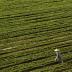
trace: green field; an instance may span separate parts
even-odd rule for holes
[[[0,72],[72,72],[72,0],[0,0]],[[63,58],[64,63],[62,64],[56,63],[54,59],[55,59],[55,54],[54,49],[55,49],[58,48],[61,50]]]

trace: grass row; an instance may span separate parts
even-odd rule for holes
[[[24,12],[25,13],[29,11],[32,11],[30,12],[39,10],[43,9],[42,10],[46,8],[47,9],[49,4],[50,7],[48,8],[52,7],[56,7],[57,5],[57,7],[61,5],[64,6],[62,5],[66,5],[66,2],[68,5],[68,2],[63,1],[65,2],[56,2],[53,4],[51,3],[47,4],[49,3],[37,4],[35,6],[31,5],[33,4],[32,2],[30,6],[30,3],[26,4],[29,6],[25,7],[24,6],[24,1],[23,3],[20,1],[16,1],[15,3],[21,2],[20,3],[16,5],[8,2],[7,0],[7,5],[4,3],[1,4],[1,10],[2,8],[1,12],[0,10],[1,16],[10,15],[11,15]],[[41,2],[42,2],[42,1],[41,0]],[[69,4],[70,4],[70,3],[69,2]],[[2,12],[3,12],[3,13],[2,14]]]
[[[49,64],[49,65],[53,64],[51,65],[55,64],[53,61],[54,57],[49,58],[51,57],[47,58],[45,58],[44,60],[44,58],[39,60],[28,63],[24,63],[17,65],[14,66],[14,65],[5,69],[4,67],[3,71],[4,69],[7,70],[7,69],[12,71],[14,71],[12,72],[20,70],[20,72],[23,71],[24,72],[36,69],[39,67],[42,67]],[[65,57],[66,58],[68,59],[71,58],[71,53],[69,56],[66,52]],[[42,54],[41,53],[41,55],[42,55]],[[53,63],[52,64],[52,62],[53,62]]]
[[[2,48],[0,50],[1,50],[0,53],[1,55],[5,53],[6,55],[6,53],[15,52],[28,49],[31,49],[32,46],[32,48],[43,45],[46,44],[44,45],[49,44],[47,45],[59,42],[62,42],[68,40],[72,40],[71,34],[67,36],[60,35],[62,37],[58,37],[59,35],[57,35],[49,37],[44,37],[34,38],[27,41],[23,41],[25,40],[21,41],[23,40],[20,41],[15,43],[10,43],[6,45],[6,44],[0,47]],[[4,51],[3,49],[9,48],[10,47],[13,49],[6,50]],[[54,39],[53,40],[53,38],[54,38]]]
[[[60,22],[60,21],[55,21],[55,22],[53,21],[53,22],[48,22],[48,23],[46,22],[44,23],[44,22],[42,23],[43,25],[42,26],[40,24],[37,24],[37,25],[33,25],[33,27],[32,26],[30,26],[30,29],[32,27],[33,30],[35,27],[36,29],[39,28],[40,26],[43,28],[43,26],[45,27],[46,26],[48,27],[49,26],[49,27],[52,27],[52,24],[53,26],[59,25],[60,26],[61,24],[57,24],[58,22]],[[6,40],[7,43],[8,41],[10,42],[9,39],[11,39],[11,42],[13,40],[15,41],[15,40],[21,39],[21,38],[23,35],[18,37],[14,37],[14,38],[8,38],[8,39],[0,40],[0,44],[1,44],[1,42],[3,41],[4,44],[5,40]],[[65,23],[65,22],[70,24],[71,23],[71,19],[68,20],[66,19],[61,22],[63,26],[64,25],[63,22]],[[26,36],[24,35],[25,39],[29,38],[31,35],[34,35],[34,34],[27,35]],[[38,33],[35,34],[37,36],[39,36],[37,35]],[[47,23],[46,25],[45,23]],[[17,30],[19,32],[19,30]],[[41,33],[39,32],[41,34]],[[28,37],[26,38],[26,37]],[[17,39],[17,38],[19,38]],[[55,24],[56,24],[56,25]],[[70,26],[71,26],[71,25]],[[46,35],[46,34],[45,34]],[[35,37],[35,36],[34,36]],[[16,39],[15,39],[16,38]]]
[[[12,31],[16,31],[16,28],[17,28],[17,31],[19,29],[20,30],[20,29],[26,29],[26,28],[30,28],[31,27],[32,28],[34,26],[35,27],[35,25],[40,25],[40,23],[45,24],[45,23],[47,24],[50,25],[50,24],[53,24],[52,20],[48,22],[48,19],[45,20],[37,21],[38,23],[35,23],[35,24],[34,23],[29,23],[29,25],[28,25],[28,23],[26,23],[27,26],[24,27],[23,25],[25,25],[25,23],[23,23],[21,20],[20,25],[21,25],[21,22],[22,22],[22,26],[19,27],[19,26],[16,25],[15,23],[14,25],[12,24],[13,26],[10,27],[10,26],[7,26],[7,28],[1,28],[2,32],[1,33],[4,31],[9,32],[9,29],[11,31],[12,30]],[[61,22],[59,20],[63,20],[61,18],[56,20],[54,23],[56,22],[57,25],[57,22],[56,21],[59,21],[58,24]],[[68,21],[68,20],[65,20],[67,17],[66,18],[63,18],[64,19],[64,21],[62,21],[62,24],[64,21]],[[71,17],[68,17],[69,18],[69,22],[71,19],[70,19]],[[7,23],[8,21],[6,21]],[[8,23],[6,25],[8,25]],[[13,26],[15,26],[14,28]],[[3,25],[3,23],[2,24]],[[11,29],[11,28],[13,28]],[[44,22],[43,21],[44,21]],[[19,23],[19,22],[18,23]],[[43,22],[43,23],[42,22]],[[66,22],[65,22],[66,23]],[[10,24],[10,23],[9,23]],[[16,26],[15,25],[16,25]],[[30,27],[29,26],[30,26]]]
[[[4,67],[6,65],[6,66],[9,64],[9,65],[15,64],[15,63],[19,63],[23,61],[24,62],[25,61],[26,62],[28,58],[29,61],[30,62],[30,60],[32,60],[33,57],[35,59],[35,58],[39,58],[39,57],[44,55],[44,56],[47,55],[47,54],[51,56],[51,53],[53,55],[52,52],[53,50],[52,50],[55,47],[56,48],[57,46],[56,44],[53,44],[53,45],[49,46],[49,48],[48,47],[43,49],[43,51],[40,49],[41,52],[38,53],[38,50],[37,51],[35,50],[37,53],[33,54],[33,51],[32,54],[31,53],[25,56],[24,55],[20,54],[20,56],[18,55],[18,58],[17,55],[14,54],[14,55],[12,54],[12,56],[4,57],[4,58],[1,58],[1,60],[0,61],[2,62],[0,63],[1,65],[0,66],[3,66],[4,63]],[[61,49],[65,51],[66,50],[67,51],[66,53],[72,50],[66,47],[66,49]],[[49,48],[52,48],[52,49],[50,49],[50,52],[48,52],[49,51]],[[62,45],[60,45],[60,47],[62,47]],[[72,47],[70,46],[70,48]],[[69,49],[68,51],[67,49]],[[46,51],[44,52],[44,50]],[[50,54],[47,53],[50,53]],[[24,59],[23,56],[24,56]],[[65,44],[66,45],[66,44]],[[59,46],[59,45],[58,45]],[[64,45],[63,45],[64,46]],[[43,55],[42,54],[43,54]],[[35,57],[36,56],[36,57]]]
[[[54,27],[56,28],[52,27],[53,28],[49,27],[51,28],[47,27],[49,28],[45,27],[44,29],[42,28],[29,30],[24,30],[24,29],[17,31],[10,32],[4,33],[0,35],[0,39],[4,39],[8,38],[15,37],[23,35],[28,35],[29,34],[36,33],[44,31],[48,30],[47,31],[51,30],[58,29],[61,27],[65,27],[69,26],[72,27],[70,25],[62,26],[62,25],[59,27]]]
[[[24,39],[22,38],[22,40],[24,40],[28,38],[28,36],[31,36],[31,35],[37,35],[39,38],[38,33],[40,35],[41,33],[42,35],[47,35],[48,34],[48,37],[50,37],[51,36],[51,32],[53,35],[60,32],[60,29],[62,33],[64,30],[66,30],[66,31],[70,29],[71,26],[70,25],[62,26],[61,27],[49,28],[48,29],[46,27],[39,28],[39,30],[38,29],[36,29],[35,30],[34,29],[33,30],[29,32],[29,34],[26,35],[26,37],[24,37]],[[18,39],[17,38],[16,39],[14,38],[14,42],[20,41],[21,40],[21,37],[20,37],[20,40],[18,40],[19,39],[19,36]],[[10,43],[13,42],[12,40],[11,41],[9,41],[9,43],[8,43],[8,38],[5,44],[8,43],[8,44]],[[0,44],[1,44],[5,42],[5,40],[4,41],[2,40],[0,41]],[[19,33],[19,31],[17,33]],[[43,32],[42,29],[43,29]],[[16,32],[14,33],[15,34]],[[44,32],[44,31],[46,31]],[[32,32],[34,32],[32,33]],[[65,28],[65,29],[64,28]],[[22,31],[23,32],[23,31]],[[8,35],[7,35],[8,36]],[[27,38],[26,38],[27,37]],[[33,37],[34,38],[34,37]],[[36,38],[36,37],[35,38]],[[13,38],[12,38],[13,39]],[[3,41],[3,42],[2,41]]]
[[[60,64],[52,65],[48,67],[48,66],[38,69],[31,71],[29,72],[42,72],[40,71],[45,72],[58,72],[59,71],[66,72],[70,71],[71,72],[72,65],[71,61],[72,62],[70,59],[69,61],[65,62],[65,60],[63,64]]]
[[[29,24],[30,25],[30,23],[42,22],[41,21],[47,20],[48,21],[48,20],[54,20],[55,18],[57,19],[57,18],[59,19],[62,18],[62,16],[68,17],[71,12],[70,10],[69,12],[68,11],[66,12],[66,11],[65,12],[63,11],[63,13],[61,12],[58,13],[59,12],[55,13],[54,14],[52,13],[52,14],[50,14],[47,16],[47,13],[46,16],[45,15],[44,16],[42,15],[40,16],[38,15],[39,16],[33,17],[32,18],[31,17],[29,19],[28,18],[27,19],[25,17],[20,19],[20,20],[14,21],[15,19],[13,20],[13,22],[11,22],[12,20],[11,19],[10,20],[9,19],[5,21],[4,19],[3,21],[1,19],[2,23],[0,21],[1,25],[0,26],[1,26],[1,30],[2,28],[4,29],[6,27],[10,29],[10,28],[13,28],[14,29],[15,27],[19,27],[19,26],[21,27],[21,26],[24,26]],[[68,16],[65,16],[65,15],[68,15]],[[6,26],[4,27],[4,26]],[[67,13],[68,12],[68,13]],[[65,13],[66,13],[66,14]],[[65,14],[65,15],[64,15]],[[63,18],[64,18],[64,17]],[[22,20],[21,19],[22,19]],[[28,26],[27,27],[28,27]]]

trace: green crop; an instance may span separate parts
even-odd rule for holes
[[[0,0],[0,72],[72,72],[72,0]],[[55,60],[55,54],[54,50],[57,48],[60,49],[61,53],[63,58],[62,58],[64,62],[62,63],[56,63]]]

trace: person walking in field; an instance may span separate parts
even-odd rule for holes
[[[62,57],[59,49],[55,49],[54,51],[56,52],[56,56],[55,61],[58,63],[63,63]]]

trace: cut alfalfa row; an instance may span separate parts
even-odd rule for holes
[[[7,22],[8,22],[8,21],[7,20]],[[5,21],[5,23],[6,23],[6,22]],[[21,22],[20,21],[20,23],[21,23]],[[8,26],[8,23],[7,24]],[[9,22],[9,24],[10,24],[10,23]],[[27,24],[28,24],[28,23],[27,22]],[[12,25],[13,25],[13,24],[12,23]]]
[[[53,33],[51,32],[50,36],[53,36],[51,35]],[[66,30],[66,32],[68,32],[69,33],[69,31]],[[50,38],[49,35],[48,35],[48,38]],[[59,32],[57,34],[60,34],[61,32],[60,33]],[[64,32],[62,32],[63,34]],[[5,44],[6,46],[7,44]],[[44,34],[45,37],[45,34]],[[55,33],[56,34],[56,32]],[[2,46],[1,47],[2,48]],[[53,32],[54,33],[54,32]],[[49,34],[49,33],[48,34]],[[47,35],[47,34],[46,35]],[[54,35],[54,34],[53,34]]]
[[[28,25],[28,20],[26,21],[25,17],[22,19],[22,21],[21,20],[17,20],[15,21],[13,20],[13,23],[12,20],[10,20],[9,19],[6,21],[4,20],[2,22],[3,27],[5,26],[5,27],[12,27],[16,25],[17,26],[17,24],[21,25],[21,21],[23,26],[25,26],[25,24]],[[67,12],[67,11],[64,12],[64,11],[63,12],[59,12],[59,13],[58,12],[54,14],[52,13],[52,15],[51,14],[49,14],[45,16],[42,15],[40,16],[39,15],[37,17],[34,18],[34,17],[31,19],[31,17],[30,17],[30,21],[29,24],[30,24],[31,20],[36,20],[37,21],[36,19],[40,18],[39,19],[44,19],[45,18],[45,19],[48,18],[49,19],[51,17],[51,18],[59,17],[59,15],[61,16],[62,15]],[[69,15],[70,11],[68,12]],[[58,15],[58,14],[60,14]],[[66,15],[66,14],[65,15]],[[41,16],[42,16],[42,17]],[[49,17],[48,17],[49,16]],[[46,17],[46,18],[45,17]],[[23,20],[24,19],[24,20]],[[12,22],[12,23],[11,22]],[[20,24],[19,24],[20,23]],[[24,23],[24,24],[23,24]]]
[[[32,51],[33,54],[33,51],[31,50],[35,50],[35,51],[39,49],[44,49],[42,48],[46,49],[43,47],[52,47],[52,44],[48,45],[50,44],[42,44],[42,46],[40,45],[35,47],[35,45],[33,48],[29,48],[27,49],[27,47],[25,51],[25,49],[20,49],[16,48],[18,49],[14,51],[12,49],[10,50],[3,51],[6,52],[2,55],[0,55],[0,58],[5,57],[11,56],[14,57],[12,56],[18,57],[14,55],[16,55],[20,56],[21,55],[28,55],[30,53],[27,53],[30,51]],[[63,46],[68,46],[72,44],[70,42],[72,41],[65,43],[61,45],[57,45],[58,47],[62,46],[65,47]],[[23,48],[23,46],[19,47],[22,48]],[[27,52],[27,50],[29,51]],[[54,42],[54,44],[55,44],[55,43]],[[54,47],[54,46],[53,45],[53,47]],[[56,46],[55,45],[55,47],[56,47]]]
[[[12,33],[11,36],[13,33],[16,34],[14,33],[18,34],[19,32],[22,33],[23,32],[24,33],[29,32],[27,33],[31,32],[37,32],[38,31],[40,33],[39,31],[43,30],[41,31],[47,30],[48,30],[47,35],[49,31],[52,30],[53,30],[63,27],[67,27],[72,26],[72,25],[68,24],[70,25],[66,24],[62,24],[64,25],[58,24],[53,24],[53,26],[51,25],[50,27],[49,25],[47,26],[48,25],[37,26],[33,28],[20,30],[15,31],[15,32],[11,32]],[[26,37],[31,36],[29,35],[27,36],[27,34],[25,38],[25,36],[24,34],[25,39],[28,39]],[[10,43],[8,40],[8,38],[6,43],[9,42]],[[8,34],[10,34],[10,32],[6,34],[10,35]],[[15,42],[15,37],[14,40]],[[1,41],[3,40],[0,40],[0,42]],[[3,44],[5,41],[4,39],[4,41]],[[45,32],[46,32],[47,31],[45,31]],[[54,32],[55,31],[53,31],[53,32]],[[35,33],[33,33],[33,34],[34,34]],[[3,33],[3,35],[4,35],[4,34]],[[37,34],[36,33],[36,35],[37,35]],[[1,42],[0,43],[1,45]]]
[[[53,44],[49,45],[44,44],[46,45],[42,45],[43,48],[41,48],[41,46],[35,47],[37,48],[34,47],[33,49],[32,49],[19,51],[10,53],[5,54],[1,56],[0,57],[2,58],[6,58],[11,56],[12,57],[16,57],[14,58],[21,57],[21,55],[24,56],[29,55],[28,51],[29,52],[31,53],[32,50],[36,50],[32,52],[32,54],[37,52],[40,47],[40,52],[41,51],[43,50],[44,47],[45,51],[47,48],[51,48],[54,47],[52,48],[57,47],[58,48],[62,47],[71,46],[71,44],[72,43],[68,42],[67,43],[56,46],[55,44],[55,46],[51,45]]]
[[[42,52],[46,50],[46,51],[50,49],[51,47],[50,45],[48,48],[48,45],[44,45],[46,46],[39,47],[32,49],[23,51],[23,50],[19,52],[14,52],[0,56],[0,58],[4,59],[5,57],[5,59],[9,57],[14,58],[16,58],[29,55],[32,54],[36,54],[40,52]],[[66,44],[58,47],[56,45],[56,48],[67,48],[69,47],[70,49],[71,45],[70,44]],[[55,48],[54,46],[53,49]],[[65,49],[63,49],[63,50],[64,50]]]
[[[26,60],[28,62],[28,59],[30,61],[32,60],[32,58],[39,58],[40,56],[44,56],[44,55],[46,56],[46,55],[48,56],[49,55],[51,56],[51,54],[47,54],[47,53],[52,53],[52,50],[50,50],[50,52],[48,52],[47,50],[45,52],[44,51],[39,53],[36,53],[36,54],[30,54],[30,55],[24,56],[24,59],[23,56],[22,57],[19,57],[14,59],[13,56],[10,57],[7,57],[4,59],[4,58],[0,58],[3,59],[4,61],[2,62],[2,59],[0,64],[2,64],[0,66],[2,65],[3,66],[3,62],[5,67],[5,62],[7,66],[9,62],[9,65],[12,65],[15,64],[15,61],[16,61],[16,63],[18,62],[19,63],[22,62],[22,59],[24,63],[26,63]],[[64,53],[67,53],[67,51],[65,52],[65,50],[64,50]],[[71,51],[71,50],[68,50]],[[7,59],[7,58],[9,58]],[[9,61],[9,60],[11,60]],[[53,46],[54,47],[54,46]],[[56,46],[55,47],[56,47]],[[48,48],[47,48],[48,49]],[[42,55],[43,54],[43,55]],[[52,54],[53,55],[53,54]],[[12,58],[12,59],[11,59]],[[24,61],[25,61],[25,62]],[[11,63],[12,62],[12,63]]]
[[[23,25],[23,22],[24,22],[25,17],[20,19],[17,19],[18,17],[16,19],[8,19],[8,20],[6,19],[6,20],[3,19],[3,20],[1,20],[2,25],[4,27],[5,26],[5,27],[12,26],[14,25],[15,26],[16,25],[17,26],[17,25],[21,25],[22,24]],[[62,12],[66,12],[72,10],[68,8],[68,11],[67,8],[64,8],[64,9],[60,8],[61,10],[60,11],[62,11]],[[50,10],[51,10],[51,9],[50,10],[48,10],[45,12],[50,11],[50,13],[48,12],[48,14],[51,14],[51,11]],[[56,11],[59,12],[59,11],[57,11],[55,8],[53,12],[56,13]],[[41,14],[41,12],[44,12],[44,11],[39,12]],[[24,24],[24,26],[28,24]],[[32,14],[35,15],[36,13]],[[38,14],[36,16],[39,16]],[[31,16],[30,16],[31,19]],[[42,16],[43,14],[41,16]],[[19,23],[21,23],[19,24]],[[5,24],[3,25],[3,24]],[[53,10],[53,9],[52,9]],[[59,9],[58,9],[59,10]],[[37,13],[38,13],[38,12]],[[22,15],[23,16],[23,15]],[[27,17],[28,18],[28,17]],[[22,23],[21,22],[22,22]]]
[[[28,30],[31,29],[34,25],[40,25],[42,23],[44,25],[46,24],[47,26],[50,26],[52,23],[53,25],[56,24],[56,25],[60,25],[60,23],[62,23],[62,24],[67,24],[68,25],[67,23],[69,22],[69,25],[71,25],[71,17],[68,17],[68,18],[64,18],[64,20],[60,19],[59,20],[54,20],[54,21],[44,21],[44,22],[38,22],[38,23],[33,24],[32,23],[29,26],[25,26],[25,28],[23,27],[22,28],[19,28],[16,30],[16,27],[15,30],[13,30],[11,31],[11,28],[10,31],[5,32],[3,31],[3,32],[1,32],[1,34],[7,33],[7,34],[11,32],[12,33],[12,32],[16,32],[17,31],[19,32],[20,30]],[[66,20],[66,19],[69,19],[69,20]],[[35,28],[36,27],[37,28],[37,26],[34,27]],[[61,21],[63,21],[61,22]],[[57,24],[57,23],[59,23]],[[30,28],[28,29],[28,28]],[[60,21],[61,20],[61,21]],[[66,21],[65,20],[66,20]],[[67,21],[67,22],[66,21]],[[39,24],[40,23],[40,24]],[[48,24],[48,25],[47,25]],[[33,25],[33,26],[32,26]],[[32,26],[32,27],[31,26]],[[14,28],[13,28],[14,29]],[[5,31],[6,31],[6,30]]]
[[[72,38],[71,38],[71,35],[68,35],[68,36],[57,37],[56,39],[55,37],[50,38],[50,39],[49,38],[41,38],[37,40],[37,39],[32,39],[32,41],[30,40],[30,41],[21,41],[19,43],[14,43],[14,46],[13,43],[12,44],[7,45],[7,48],[10,48],[11,47],[11,49],[8,49],[6,50],[6,47],[2,49],[0,55],[2,55],[2,54],[10,53],[11,52],[12,53],[12,52],[21,51],[21,50],[31,49],[32,46],[34,48],[36,46],[37,47],[38,45],[47,44],[49,45],[49,44],[52,44],[57,42],[66,41],[66,40],[71,40]],[[49,39],[49,40],[48,39]],[[10,46],[10,47],[9,46]],[[11,46],[12,46],[12,47]],[[5,49],[5,50],[4,50]]]
[[[45,66],[48,67],[55,65],[57,64],[53,61],[52,62],[48,62],[51,64],[46,63],[48,64],[43,63],[46,65],[41,64],[43,65],[40,66],[31,68],[32,67],[28,68],[30,69],[22,70],[22,72],[28,71],[31,71],[37,69],[45,67]],[[65,56],[64,55],[65,59],[64,61],[67,62],[72,63],[70,62],[72,58],[72,56],[71,58],[72,54],[71,56],[70,56],[66,54],[64,54]],[[63,69],[62,68],[62,70],[63,70]]]
[[[32,5],[33,3],[31,5],[29,5],[31,3],[27,4],[28,6],[27,7],[24,7],[24,4],[26,3],[22,2],[21,4],[20,3],[15,5],[15,4],[12,3],[11,4],[7,1],[7,4],[5,4],[3,3],[3,5],[1,5],[1,9],[3,9],[3,11],[0,11],[0,13],[4,13],[1,16],[13,15],[13,14],[22,13],[23,12],[26,13],[26,12],[31,11],[32,12],[32,9],[34,11],[36,10],[37,11],[37,10],[40,10],[39,6],[41,6],[41,9],[43,9],[46,8],[47,10],[49,4],[43,3],[43,4],[38,4],[38,3],[35,6]],[[56,5],[58,4],[58,6],[61,4],[62,5],[62,3],[64,3],[64,2],[62,2],[59,4],[58,2],[57,4],[50,4],[50,5],[52,5],[52,7],[54,7],[53,5],[55,5],[56,8]],[[21,2],[21,1],[17,1],[14,3]],[[4,9],[4,7],[6,8]],[[44,6],[42,7],[42,6]],[[5,2],[6,3],[6,2]],[[9,5],[10,4],[10,5]],[[8,5],[9,5],[9,6]],[[46,8],[47,7],[47,8]],[[5,13],[6,12],[6,13]]]
[[[42,72],[40,71],[49,72],[47,71],[55,72],[53,71],[58,72],[59,71],[66,72],[70,71],[72,66],[71,61],[72,60],[67,60],[69,61],[64,61],[64,63],[62,64],[58,64],[52,65],[48,67],[48,66],[34,70],[30,71],[31,72]],[[65,59],[66,59],[66,58],[65,57]],[[67,65],[67,66],[66,67],[66,65]]]
[[[20,20],[24,18],[32,18],[38,16],[46,15],[47,13],[47,15],[50,14],[54,14],[60,12],[66,11],[70,11],[72,9],[64,10],[60,9],[62,8],[55,8],[57,9],[53,8],[51,9],[46,10],[42,11],[44,10],[33,12],[31,12],[27,14],[23,13],[15,14],[17,15],[11,15],[13,16],[10,15],[6,17],[0,18],[3,22],[4,19],[4,21],[9,20],[16,21],[14,20],[19,20],[20,18]]]
[[[35,46],[41,45],[41,44],[50,44],[50,43],[53,43],[57,41],[55,39],[46,40],[44,41],[44,40],[43,41],[42,40],[40,42],[37,43],[34,43],[34,45],[33,45],[33,42],[31,42],[26,44],[26,43],[24,44],[24,43],[20,43],[22,45],[16,46],[15,48],[11,49],[11,52],[12,52],[12,49],[14,52],[16,52],[16,48],[18,52],[20,50],[21,51],[22,50],[28,49],[34,46],[35,47]],[[68,36],[66,36],[66,38],[62,37],[61,40],[58,39],[57,42],[62,40],[65,41],[64,40],[68,40],[68,39],[71,39],[71,37]],[[3,51],[1,50],[1,53],[3,52],[3,53],[6,52],[6,51]],[[10,50],[7,50],[7,52],[10,51]],[[55,40],[54,42],[52,41]],[[48,42],[48,41],[50,41]],[[8,46],[7,47],[8,48]],[[68,38],[67,37],[68,37]],[[57,38],[56,38],[57,39]],[[67,38],[67,39],[66,38]],[[22,41],[23,42],[23,41]],[[37,44],[38,44],[38,45]],[[15,51],[14,50],[15,50]]]
[[[48,31],[58,29],[66,27],[72,27],[69,25],[63,26],[61,25],[60,27],[56,27],[56,29],[54,26],[54,29],[50,27],[50,29],[48,28],[44,28],[44,30],[42,28],[38,29],[28,30],[25,31],[24,29],[17,31],[10,32],[4,33],[0,35],[0,39],[3,39],[15,37],[23,35],[26,35],[34,33],[42,32],[43,31]]]
[[[48,28],[50,27],[53,28],[54,24],[56,27],[58,25],[60,26],[61,24],[59,24],[60,23],[59,19],[58,21],[52,21],[52,22],[43,22],[42,24],[39,24],[37,23],[37,25],[34,24],[34,25],[31,24],[32,25],[27,27],[28,30],[32,28],[33,29],[33,28],[38,28],[40,25],[41,27],[44,26],[44,25],[47,26]],[[3,41],[4,44],[5,40],[6,40],[6,44],[7,42],[10,42],[9,39],[11,39],[11,41],[14,39],[14,41],[16,41],[16,39],[18,38],[19,39],[19,37],[21,37],[24,36],[25,37],[25,39],[29,38],[31,35],[34,35],[34,34],[27,35],[25,36],[25,35],[23,35],[18,37],[14,37],[14,38],[3,39],[3,40],[0,40],[0,41]],[[63,20],[61,20],[62,22],[61,22],[64,27],[64,25],[70,25],[71,26],[71,22],[72,20],[70,19],[69,20],[63,19]],[[38,33],[36,33],[36,36],[39,36],[37,35]],[[17,30],[19,32],[19,30]],[[45,32],[47,32],[46,30]],[[41,34],[40,32],[39,33]],[[34,26],[32,27],[32,26]],[[15,38],[17,38],[15,39]],[[44,23],[45,23],[45,24]],[[63,23],[64,23],[64,24]],[[66,23],[66,24],[65,23]],[[69,23],[69,24],[68,23]],[[43,25],[42,24],[43,24]],[[38,25],[39,25],[39,26]],[[42,26],[41,26],[42,25]],[[25,27],[26,28],[26,27]],[[25,29],[24,30],[25,30]],[[11,32],[12,33],[12,32]],[[47,33],[48,34],[48,33]],[[35,36],[34,36],[35,37]],[[1,42],[0,43],[1,43]]]
[[[28,63],[24,63],[17,65],[14,66],[14,65],[10,67],[9,66],[2,69],[3,70],[9,70],[14,71],[12,70],[16,71],[20,71],[18,70],[25,72],[29,70],[29,71],[40,68],[46,66],[54,65],[56,63],[53,61],[54,55],[53,57],[45,58],[44,60],[44,58],[40,60],[38,60]],[[67,59],[71,58],[70,54],[67,58]],[[66,52],[65,57],[67,54]]]

